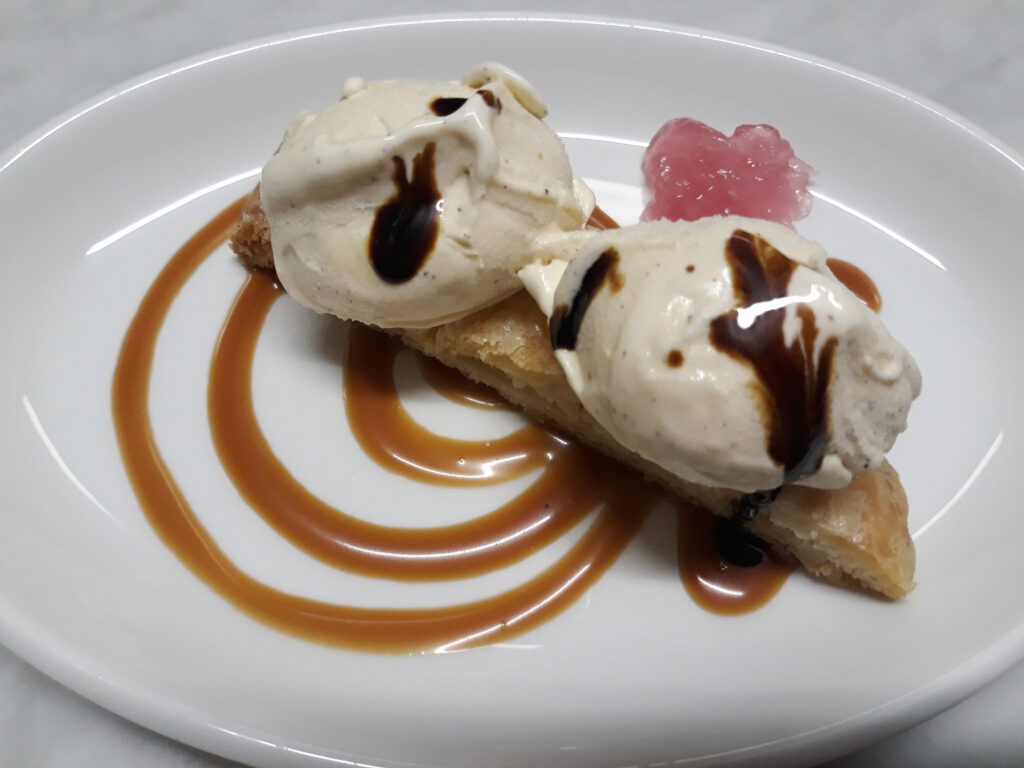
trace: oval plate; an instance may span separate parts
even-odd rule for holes
[[[0,158],[2,258],[0,423],[0,640],[60,682],[132,720],[204,749],[254,764],[507,765],[613,766],[690,760],[713,763],[818,761],[928,717],[979,687],[1024,654],[1024,520],[1014,506],[1022,424],[1019,344],[1023,178],[1021,161],[965,121],[892,86],[806,56],[690,30],[599,19],[473,17],[391,20],[279,37],[194,59],[133,81],[58,119]],[[455,79],[477,60],[502,60],[532,80],[551,108],[550,124],[563,135],[577,172],[593,182],[601,203],[625,222],[639,213],[641,148],[665,119],[687,114],[727,130],[747,121],[772,123],[817,170],[815,211],[798,229],[871,273],[883,293],[885,320],[921,364],[926,388],[892,457],[907,486],[918,549],[918,590],[894,605],[795,576],[766,608],[738,619],[713,616],[698,609],[679,586],[669,513],[657,514],[606,577],[569,611],[514,642],[465,652],[394,656],[352,653],[306,643],[257,624],[213,595],[163,547],[142,516],[122,468],[110,415],[110,378],[124,331],[153,276],[192,232],[251,187],[293,113],[330,104],[347,76]],[[152,401],[157,440],[202,520],[237,564],[264,581],[296,593],[365,604],[428,605],[462,601],[519,582],[547,562],[545,552],[505,571],[467,582],[403,586],[341,574],[292,550],[239,501],[215,457],[205,417],[205,379],[215,335],[243,274],[226,249],[201,269],[178,300],[158,347]],[[416,508],[418,526],[470,515],[516,489],[471,492],[421,488],[381,472],[354,448],[340,412],[338,326],[282,300],[274,309],[257,354],[255,396],[261,423],[286,464],[317,494],[367,517]],[[462,434],[501,434],[514,422],[424,400],[416,413]],[[338,345],[313,349],[294,341],[323,333]]]

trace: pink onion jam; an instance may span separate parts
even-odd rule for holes
[[[730,214],[770,220],[789,226],[810,212],[812,199],[807,189],[814,169],[795,155],[790,144],[770,125],[741,125],[730,137],[700,122],[687,117],[668,121],[652,139],[645,154],[642,167],[653,197],[641,216],[644,221],[665,218],[673,220],[695,220],[706,216]]]

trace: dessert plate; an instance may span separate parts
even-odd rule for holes
[[[0,640],[54,678],[125,717],[200,748],[259,765],[460,766],[813,763],[924,719],[967,695],[1024,655],[1024,519],[1013,505],[1022,450],[1020,326],[1022,162],[965,121],[900,89],[806,56],[691,30],[604,19],[448,17],[384,21],[284,36],[197,58],[132,81],[59,118],[0,157],[0,228],[6,237],[0,286],[0,450]],[[771,603],[744,617],[717,617],[695,605],[679,583],[671,510],[657,510],[611,570],[566,611],[531,631],[486,647],[411,654],[363,653],[312,643],[258,623],[213,593],[166,548],[146,521],[125,474],[111,417],[111,380],[124,332],[158,271],[189,237],[251,186],[294,112],[328,105],[347,76],[449,78],[484,59],[502,60],[532,80],[551,108],[550,124],[564,137],[577,173],[592,181],[602,206],[625,222],[639,214],[641,148],[666,118],[689,114],[726,130],[746,121],[772,123],[817,170],[814,211],[798,230],[872,274],[884,297],[884,319],[920,362],[926,387],[891,458],[909,491],[920,587],[902,603],[887,603],[794,575]],[[527,581],[580,536],[580,527],[518,564],[478,578],[411,585],[338,572],[286,543],[244,504],[226,477],[212,445],[206,408],[206,381],[218,330],[245,274],[223,248],[186,283],[159,338],[149,401],[157,444],[202,524],[239,568],[268,585],[309,598],[367,606],[429,607],[475,600]],[[283,298],[272,309],[254,361],[254,399],[261,426],[286,466],[316,495],[367,519],[389,525],[433,526],[467,519],[520,491],[529,478],[490,488],[458,489],[423,486],[380,470],[359,450],[346,426],[340,393],[344,324],[316,317]],[[516,416],[472,410],[432,397],[411,375],[404,395],[416,419],[459,437],[498,436],[517,425]]]

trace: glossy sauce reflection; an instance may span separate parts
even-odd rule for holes
[[[467,379],[459,372],[429,357],[418,355],[417,361],[420,372],[427,384],[441,396],[457,404],[489,410],[510,410],[509,405],[491,388]]]
[[[488,484],[541,468],[540,478],[511,502],[466,523],[436,528],[378,526],[348,515],[309,493],[277,459],[260,429],[251,402],[252,357],[267,313],[282,292],[265,273],[249,273],[225,321],[211,364],[208,394],[211,431],[220,460],[243,498],[284,537],[314,557],[341,569],[392,580],[429,580],[463,578],[509,565],[549,544],[604,501],[601,511],[571,550],[536,577],[502,594],[465,604],[426,609],[373,609],[312,600],[273,589],[238,569],[206,531],[168,469],[153,436],[148,404],[150,376],[156,340],[173,300],[201,263],[223,243],[242,205],[242,199],[214,218],[178,251],[153,282],[124,338],[112,385],[113,417],[124,464],[143,511],[162,540],[194,574],[236,607],[261,622],[312,641],[366,651],[389,652],[444,651],[494,643],[522,633],[554,617],[581,596],[612,565],[637,532],[662,493],[632,473],[570,441],[532,425],[492,441],[457,441],[427,432],[403,411],[392,376],[398,344],[374,331],[353,325],[343,384],[349,423],[364,450],[387,468],[420,481],[450,485]],[[425,363],[425,380],[450,399],[498,408],[496,396],[431,363]],[[700,559],[687,557],[682,565],[684,582],[705,567]],[[418,509],[409,508],[410,525],[416,525]],[[717,574],[708,571],[698,578],[712,582]]]
[[[767,446],[770,457],[784,469],[783,482],[792,482],[817,472],[828,446],[829,390],[838,338],[829,336],[818,348],[815,316],[806,304],[798,303],[796,313],[802,322],[796,341],[787,339],[785,331],[785,313],[778,310],[760,313],[749,324],[742,321],[740,309],[786,297],[791,275],[798,265],[758,235],[738,229],[732,233],[724,252],[730,268],[738,307],[711,320],[710,339],[716,348],[752,369],[762,387],[758,390],[760,409],[768,437]]]
[[[827,258],[826,264],[840,282],[871,309],[876,312],[880,312],[882,305],[882,297],[872,278],[854,264],[838,258]]]
[[[794,569],[764,552],[755,564],[740,564],[727,557],[716,542],[722,526],[733,525],[728,521],[723,521],[704,510],[684,505],[680,510],[678,545],[680,576],[687,591],[696,602],[710,612],[726,615],[737,615],[747,613],[765,604],[777,593]]]

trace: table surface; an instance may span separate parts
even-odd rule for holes
[[[787,0],[709,0],[673,1],[570,0],[500,3],[477,0],[443,0],[428,7],[433,11],[495,11],[508,9],[637,17],[692,26],[760,40],[822,56],[894,82],[959,112],[1024,156],[1024,3],[1019,0]],[[343,0],[308,0],[302,4],[257,0],[119,0],[3,0],[0,15],[0,149],[61,112],[123,80],[181,58],[253,38],[299,28],[340,23],[366,15],[365,4]],[[52,681],[0,646],[0,751],[4,764],[48,768],[68,766],[228,768],[236,764],[184,747],[110,714]],[[1024,766],[1024,664],[1020,664],[971,698],[927,722],[832,763],[828,768],[865,768],[869,766]],[[408,0],[384,0],[371,7],[375,16],[424,13],[428,6]]]

